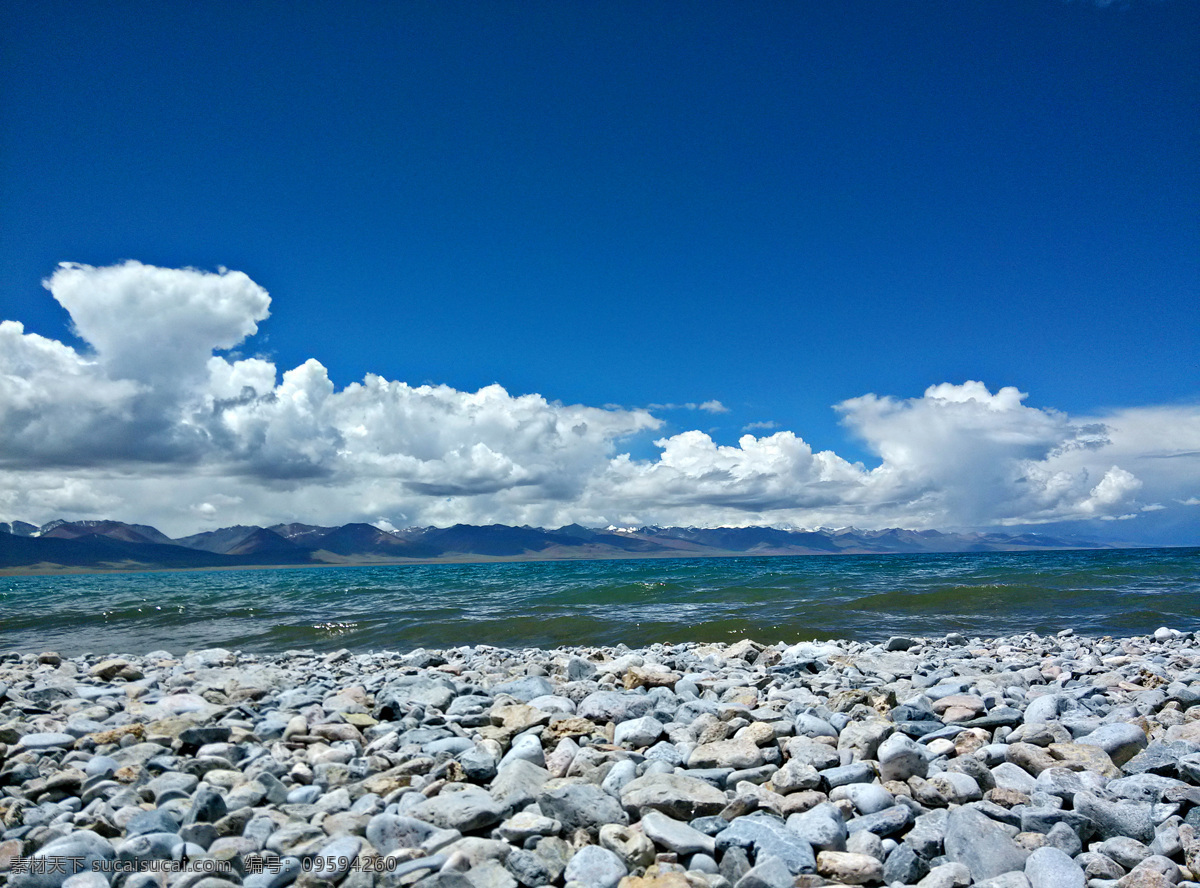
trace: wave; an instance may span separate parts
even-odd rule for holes
[[[939,635],[951,631],[980,636],[1071,628],[1092,634],[1143,634],[1165,624],[1184,630],[1200,629],[1200,549],[1115,551],[646,560],[423,565],[0,578],[0,644],[10,650],[33,652],[54,648],[63,654],[166,649],[176,653],[213,645],[257,652],[295,648],[368,650],[488,644],[516,648],[734,640],[747,636],[766,642],[829,638],[881,640],[893,634]]]

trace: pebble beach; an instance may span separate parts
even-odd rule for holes
[[[782,888],[829,885],[1020,888],[1200,888],[1200,637],[1164,627],[1150,636],[1119,638],[1024,634],[1001,638],[893,637],[882,643],[836,642],[696,644],[512,650],[486,646],[400,652],[244,653],[219,648],[125,656],[0,653],[0,881],[16,888],[332,888]]]

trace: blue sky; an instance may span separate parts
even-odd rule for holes
[[[108,453],[32,457],[54,398],[6,417],[25,434],[0,443],[0,511],[32,520],[108,509],[182,530],[199,522],[303,517],[312,520],[655,520],[691,523],[832,523],[984,526],[1048,525],[1180,543],[1198,538],[1200,478],[1193,433],[1200,396],[1200,4],[1170,0],[1046,2],[777,3],[257,4],[42,3],[4,6],[0,18],[0,319],[94,357],[112,383],[100,341],[71,337],[69,310],[42,285],[61,261],[103,269],[126,259],[166,269],[237,270],[270,293],[269,313],[227,358],[264,357],[281,373],[317,359],[337,392],[366,376],[452,388],[451,400],[491,384],[555,405],[619,406],[589,460],[490,439],[475,420],[438,444],[414,438],[406,454],[376,442],[370,452],[441,465],[437,472],[391,461],[381,472],[327,464],[282,492],[267,452],[230,467],[186,447],[141,453],[146,418]],[[1018,411],[1043,430],[995,458],[1013,464],[1001,485],[1042,484],[1046,497],[997,512],[980,508],[996,491],[982,484],[968,507],[930,502],[930,491],[978,475],[978,466],[946,479],[905,460],[915,445],[899,428],[934,401],[1002,411],[992,395],[1009,385],[1028,395]],[[864,470],[893,469],[886,493],[863,494],[867,476],[748,458],[737,442],[747,429],[757,437],[785,431]],[[147,491],[181,465],[200,467],[174,513],[146,507]],[[311,515],[345,479],[396,488],[360,514],[349,502]],[[148,303],[115,298],[93,337],[144,321]],[[623,454],[646,471],[594,491],[589,482]],[[976,434],[921,442],[926,459],[979,442]],[[205,397],[191,387],[153,403],[171,415]],[[928,396],[931,385],[986,385],[979,398]],[[348,426],[327,418],[329,453],[343,453]],[[1108,424],[1110,444],[1080,444],[1079,428]],[[1046,505],[1060,473],[1070,474],[1074,499]],[[1113,465],[1133,477],[1108,494],[1094,493]],[[857,400],[871,393],[896,405],[886,418]],[[1062,464],[1063,450],[1093,453],[1094,462]],[[689,453],[663,466],[668,437]],[[32,370],[14,359],[8,377],[31,381]],[[1052,434],[1040,425],[1049,410],[1066,423]],[[662,406],[717,402],[724,412]],[[730,489],[698,492],[720,475]],[[134,273],[122,287],[153,286]],[[498,477],[480,467],[501,457]],[[950,426],[980,428],[964,414]]]

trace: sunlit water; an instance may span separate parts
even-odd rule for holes
[[[1200,630],[1200,548],[939,555],[832,556],[457,564],[81,575],[64,577],[0,577],[0,650],[110,653],[181,652],[212,646],[266,652],[300,648],[370,650],[486,644],[509,647],[625,644],[635,647],[657,642],[736,640],[746,636],[767,642],[834,637],[875,641],[893,634],[941,635],[951,631],[984,636],[1068,628],[1090,635],[1145,634],[1164,624],[1184,630]]]

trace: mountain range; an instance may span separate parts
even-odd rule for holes
[[[20,521],[0,522],[0,570],[11,573],[37,573],[268,566],[393,563],[443,561],[536,560],[629,558],[984,552],[1109,547],[1095,542],[1036,534],[965,533],[892,529],[789,530],[769,527],[713,528],[650,527],[593,529],[574,524],[554,529],[506,525],[431,527],[386,531],[362,522],[333,527],[291,523],[267,527],[233,526],[173,539],[150,526],[110,520],[56,521],[40,526]]]

